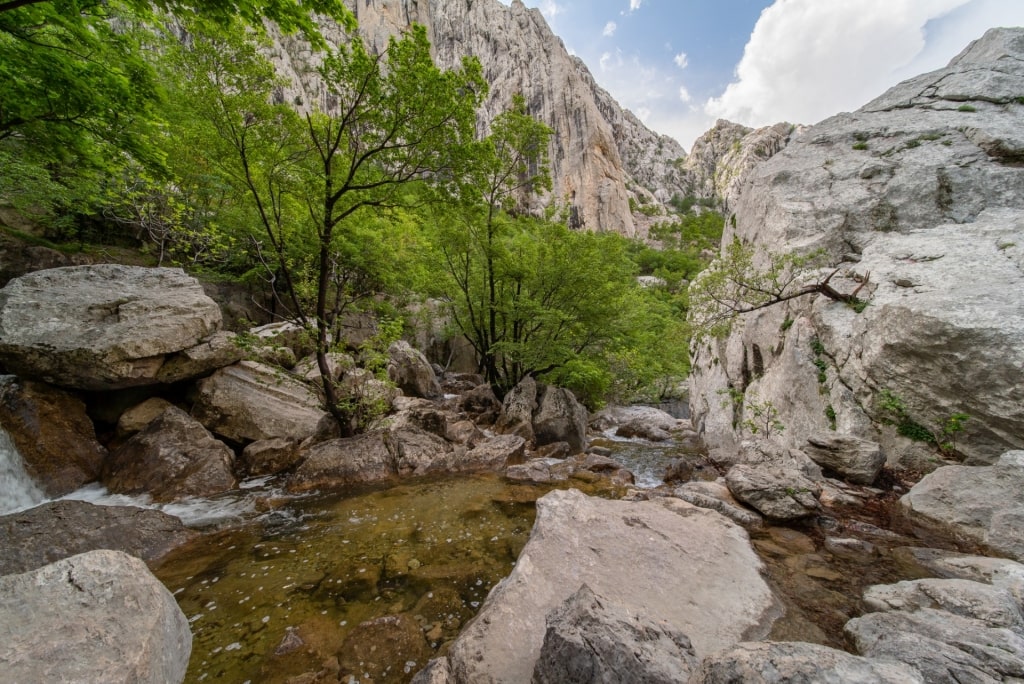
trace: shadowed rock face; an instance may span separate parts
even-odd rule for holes
[[[443,68],[457,67],[465,55],[479,58],[491,90],[479,123],[484,131],[496,115],[508,108],[515,93],[524,95],[529,112],[554,130],[549,150],[553,180],[553,191],[536,205],[558,202],[573,207],[577,227],[634,235],[635,229],[628,202],[632,193],[667,201],[675,194],[687,195],[689,185],[679,163],[686,155],[676,140],[649,131],[637,117],[620,107],[609,94],[599,87],[582,61],[570,55],[561,40],[551,32],[539,10],[526,8],[520,1],[507,5],[495,0],[363,0],[348,3],[358,19],[360,31],[367,43],[378,51],[386,46],[388,38],[415,22],[426,26],[437,64]],[[280,49],[271,51],[279,71],[293,82],[284,92],[285,100],[312,103],[321,102],[323,87],[316,74],[305,68],[312,59],[307,45],[293,37],[277,37]],[[325,31],[330,43],[345,42],[344,34],[333,26]],[[629,191],[626,184],[642,186]]]
[[[26,572],[71,556],[99,549],[122,551],[146,561],[156,560],[175,547],[193,538],[196,534],[185,527],[179,519],[159,511],[128,506],[100,506],[81,501],[61,500],[43,504],[32,509],[0,518],[0,575]]]
[[[905,81],[854,113],[841,114],[794,134],[786,147],[748,172],[731,204],[723,245],[736,237],[755,246],[760,263],[768,252],[823,250],[830,265],[822,274],[840,268],[831,284],[845,294],[864,284],[857,296],[869,303],[860,313],[839,302],[812,295],[743,316],[728,338],[695,346],[690,406],[713,451],[729,452],[742,436],[735,430],[731,407],[722,410],[719,392],[729,387],[744,390],[747,401],[772,402],[786,428],[779,441],[799,449],[810,435],[830,431],[878,442],[890,461],[925,468],[936,447],[909,441],[881,423],[887,416],[878,404],[884,390],[901,399],[912,421],[946,441],[940,430],[952,414],[969,414],[952,447],[973,464],[992,463],[1004,450],[1024,447],[1024,387],[1019,380],[1024,361],[1024,162],[1024,29],[992,29],[943,69]]]

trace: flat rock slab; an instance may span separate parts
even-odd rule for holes
[[[869,659],[817,644],[799,642],[741,643],[733,649],[705,658],[698,673],[690,680],[691,684],[780,684],[792,682],[857,682],[877,684],[924,684],[925,680],[919,672],[904,664]]]
[[[193,538],[196,533],[186,528],[178,518],[156,510],[127,506],[100,506],[81,501],[61,500],[47,503],[25,511],[0,517],[0,575],[23,573],[71,556],[98,549],[119,550],[147,561],[156,560],[177,546]]]
[[[41,270],[12,280],[0,292],[0,360],[11,372],[62,386],[91,390],[108,390],[159,383],[160,368],[178,353],[196,346],[220,329],[222,322],[219,306],[205,294],[199,283],[180,269],[135,267],[109,264]],[[191,373],[207,372],[217,366],[193,367]]]
[[[174,684],[184,679],[191,651],[191,637],[187,620],[170,593],[149,571],[143,562],[120,552],[103,550],[75,556],[27,573],[0,577],[0,671],[5,682],[85,682]]]
[[[511,574],[493,589],[476,619],[468,625],[449,651],[450,668],[455,682],[529,682],[543,645],[546,618],[585,583],[596,593],[630,613],[643,616],[689,636],[698,657],[747,639],[763,638],[782,610],[759,572],[762,567],[744,530],[719,514],[672,499],[642,502],[615,501],[588,497],[575,490],[550,492],[537,502],[538,514],[532,533]]]

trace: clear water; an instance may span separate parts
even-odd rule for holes
[[[241,527],[208,534],[166,557],[154,570],[178,600],[193,630],[193,652],[187,682],[277,681],[326,668],[354,681],[405,682],[441,651],[475,613],[493,585],[509,573],[533,526],[535,500],[551,488],[508,483],[495,475],[403,484],[389,488],[293,501]]]

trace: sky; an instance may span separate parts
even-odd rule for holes
[[[584,60],[601,86],[654,130],[675,137],[686,149],[720,117],[755,128],[784,121],[810,125],[839,112],[855,110],[904,79],[941,67],[988,28],[998,26],[1024,26],[1024,0],[523,0],[527,6],[539,8],[568,50]]]

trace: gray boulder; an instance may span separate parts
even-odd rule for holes
[[[564,442],[568,444],[572,454],[584,451],[587,445],[586,431],[587,427],[587,411],[568,389],[551,386],[546,386],[541,390],[537,408],[532,417],[535,445],[540,446],[557,442]]]
[[[220,436],[241,444],[277,437],[303,439],[313,434],[325,412],[321,410],[319,399],[309,386],[278,370],[250,361],[244,361],[222,369],[198,383],[192,415],[208,429]]]
[[[1020,496],[1024,488],[1024,451],[1006,452],[993,466],[948,466],[940,468],[927,475],[900,499],[903,510],[911,520],[924,525],[943,527],[1017,560],[1024,560],[1024,499]]]
[[[526,376],[506,394],[502,403],[500,413],[495,424],[495,428],[498,432],[515,434],[530,442],[534,441],[533,415],[537,407],[538,385],[532,376]]]
[[[0,423],[21,456],[26,472],[45,493],[52,497],[65,495],[98,478],[107,451],[98,442],[84,402],[69,393],[41,383],[17,379],[12,376],[0,376]]]
[[[647,406],[632,405],[630,406],[609,406],[595,413],[590,419],[589,423],[591,428],[601,431],[628,424],[643,424],[662,431],[670,432],[688,424],[687,422],[676,419],[666,412],[659,409]]]
[[[214,370],[234,364],[243,358],[243,351],[237,342],[235,333],[220,331],[208,337],[198,344],[169,357],[160,368],[157,374],[157,380],[162,383],[174,383],[202,376]]]
[[[127,494],[149,494],[157,502],[175,501],[191,497],[211,496],[234,489],[238,483],[233,472],[234,454],[226,445],[216,439],[197,421],[180,409],[172,406],[112,453],[104,465],[102,480],[111,492]]]
[[[511,466],[522,463],[525,455],[525,440],[517,435],[499,435],[483,439],[468,451],[465,447],[456,447],[416,474],[472,472],[489,471],[500,472]]]
[[[151,574],[142,561],[117,551],[97,550],[60,561],[27,573],[0,577],[0,624],[4,625],[5,637],[0,643],[0,669],[5,680],[13,682],[89,682],[175,684],[184,680],[188,664],[192,640],[187,620],[168,590]]]
[[[720,515],[671,498],[642,502],[615,501],[588,497],[575,490],[551,492],[537,501],[538,514],[531,536],[509,576],[492,590],[476,619],[466,626],[448,652],[453,680],[462,684],[470,682],[529,682],[543,647],[546,617],[584,584],[621,610],[689,635],[696,655],[702,656],[747,638],[765,636],[782,611],[760,573],[761,565],[744,531]]]
[[[982,620],[962,617],[942,610],[923,608],[913,612],[897,611],[872,613],[853,619],[846,624],[845,630],[861,654],[873,658],[906,663],[921,672],[927,682],[957,684],[968,682],[989,682],[1024,677],[1024,636],[1012,629],[991,627]]]
[[[918,671],[907,665],[895,662],[865,658],[817,644],[798,642],[759,642],[742,644],[704,659],[697,674],[689,680],[691,684],[813,684],[819,683],[924,684],[926,681]]]
[[[151,397],[128,409],[119,416],[117,423],[117,434],[121,437],[129,437],[141,431],[166,410],[172,406],[170,402],[159,397]]]
[[[402,391],[405,395],[414,397],[433,398],[440,397],[442,393],[441,387],[433,370],[423,353],[413,347],[407,342],[399,340],[391,344],[388,350],[389,360],[387,367],[388,376]]]
[[[1008,559],[973,555],[938,549],[911,547],[905,547],[897,550],[897,555],[908,556],[912,559],[912,564],[918,565],[934,576],[940,578],[969,580],[989,584],[1010,591],[1016,598],[1020,605],[1024,607],[1024,565]]]
[[[760,528],[763,524],[763,519],[760,514],[743,506],[734,498],[726,485],[719,481],[712,482],[706,481],[691,481],[683,484],[673,490],[673,495],[693,505],[717,511],[731,520],[747,529],[753,529]]]
[[[729,469],[725,478],[729,491],[738,500],[749,505],[768,518],[779,520],[791,520],[805,517],[818,511],[817,497],[821,490],[820,485],[804,476],[799,471],[772,465],[738,464]]]
[[[206,295],[198,282],[179,269],[100,264],[38,271],[12,280],[0,292],[0,362],[20,376],[40,379],[52,384],[88,390],[107,390],[159,383],[161,369],[179,353],[200,345],[221,328],[221,313],[215,302]],[[197,375],[213,370],[216,365],[191,365],[191,372]],[[222,362],[216,357],[210,364]]]
[[[100,506],[81,501],[59,499],[22,512],[0,517],[0,575],[23,573],[71,556],[99,549],[121,551],[146,561],[156,561],[174,548],[192,539],[196,533],[186,528],[178,518],[156,510],[127,506]]]
[[[822,432],[810,436],[803,450],[815,463],[838,474],[852,483],[870,485],[874,482],[885,463],[886,459],[878,443],[832,432]]]
[[[698,664],[689,638],[678,630],[640,615],[632,614],[598,596],[585,584],[547,617],[545,638],[532,676],[532,684],[564,684],[568,682],[583,684],[672,684],[685,680]]]
[[[278,474],[296,465],[301,459],[299,443],[293,439],[279,437],[250,443],[243,451],[240,459],[242,468],[250,476],[255,477]]]
[[[316,444],[304,452],[302,461],[288,481],[287,487],[290,491],[299,492],[317,489],[329,489],[354,484],[387,480],[397,475],[397,464],[387,442],[386,433],[376,431],[350,438],[338,438]]]
[[[1007,627],[1024,635],[1024,613],[1013,593],[1007,589],[964,579],[945,579],[927,578],[917,580],[903,581],[890,585],[878,585],[870,587],[864,592],[864,603],[870,610],[877,611],[906,610],[911,611],[927,608],[939,609],[959,616],[978,619],[993,627]]]

